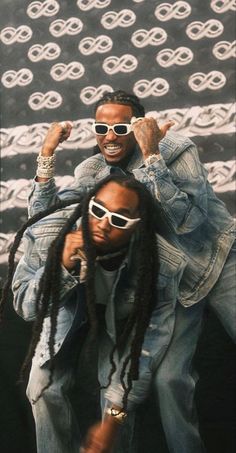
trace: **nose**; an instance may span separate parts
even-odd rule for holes
[[[109,140],[112,141],[112,140],[114,141],[117,137],[117,136],[112,129],[109,129],[106,135],[106,140],[109,141]]]
[[[105,217],[99,221],[98,226],[100,230],[105,231],[109,231],[111,227],[111,226],[109,222],[108,217]]]

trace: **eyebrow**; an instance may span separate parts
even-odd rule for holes
[[[121,208],[116,211],[111,211],[104,205],[104,203],[95,196],[95,197],[94,201],[110,211],[110,212],[115,212],[113,213],[121,214],[129,216],[132,216],[133,215],[128,208]]]

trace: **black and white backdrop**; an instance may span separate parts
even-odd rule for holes
[[[36,166],[36,157],[50,123],[56,120],[73,120],[74,126],[70,140],[62,144],[57,151],[56,181],[59,187],[66,187],[72,182],[74,166],[91,154],[94,138],[90,129],[94,104],[104,91],[122,88],[139,96],[145,107],[148,115],[155,116],[160,123],[168,119],[176,120],[174,129],[180,133],[190,137],[197,143],[201,159],[209,171],[209,179],[219,197],[225,201],[230,211],[235,214],[233,198],[235,185],[234,134],[235,106],[234,66],[236,51],[234,24],[236,5],[235,0],[181,0],[165,2],[149,0],[54,0],[28,1],[24,0],[1,0],[1,13],[0,17],[2,57],[1,94],[1,151],[2,155],[1,184],[0,276],[4,278],[8,251],[16,231],[27,218],[27,196]]]
[[[70,140],[62,144],[57,151],[56,181],[59,187],[66,187],[73,181],[73,168],[90,154],[95,141],[90,128],[94,104],[104,91],[122,88],[139,96],[149,115],[155,116],[160,123],[173,118],[176,131],[193,139],[198,146],[200,157],[209,172],[209,179],[216,193],[227,205],[232,215],[236,214],[234,201],[236,168],[234,151],[235,99],[235,66],[236,47],[235,22],[236,0],[170,0],[166,2],[151,0],[0,0],[1,80],[1,191],[0,280],[5,281],[7,256],[16,231],[27,218],[27,196],[36,166],[36,158],[50,123],[57,120],[72,120],[74,125]],[[196,357],[196,363],[200,378],[197,393],[197,401],[201,432],[209,453],[235,453],[235,352],[233,344],[210,311]],[[5,321],[0,328],[0,451],[4,453],[32,453],[36,450],[31,412],[24,394],[16,385],[20,368],[29,342],[31,327],[15,315],[9,303]],[[144,444],[140,451],[158,452],[168,451],[157,424],[157,412],[154,417],[141,427]],[[84,410],[88,405],[88,394],[82,391],[86,400],[81,413],[88,423]]]

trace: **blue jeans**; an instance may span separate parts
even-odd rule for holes
[[[73,336],[67,339],[59,352],[55,357],[55,367],[53,373],[53,380],[50,386],[42,392],[42,389],[48,384],[50,375],[47,361],[41,368],[38,364],[33,358],[29,380],[26,393],[31,405],[35,423],[36,433],[37,453],[78,453],[81,445],[81,437],[77,419],[73,409],[69,395],[75,383],[75,371],[79,355],[86,336],[85,327],[79,332],[75,331]]]
[[[176,308],[176,317],[175,328],[172,339],[166,354],[154,377],[154,387],[157,395],[163,427],[170,453],[203,453],[205,449],[200,438],[194,401],[194,395],[197,376],[192,367],[192,359],[194,355],[201,330],[203,315],[205,304],[209,304],[232,339],[236,340],[236,243],[235,243],[224,266],[224,268],[217,282],[209,293],[207,297],[192,307],[186,308],[178,304]]]

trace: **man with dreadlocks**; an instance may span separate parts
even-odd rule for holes
[[[169,227],[166,232],[169,241],[181,248],[189,259],[180,284],[180,303],[176,307],[176,326],[170,347],[156,374],[155,381],[162,422],[170,453],[202,453],[204,449],[200,438],[194,406],[194,392],[197,374],[193,372],[192,361],[201,329],[203,314],[206,303],[212,307],[230,336],[236,339],[236,315],[235,296],[236,290],[235,261],[235,224],[224,204],[215,195],[207,179],[207,173],[198,156],[197,148],[191,140],[170,130],[171,120],[159,128],[155,119],[150,117],[145,117],[145,112],[137,97],[120,90],[103,95],[95,106],[95,122],[92,127],[96,137],[99,153],[83,161],[75,170],[75,183],[72,189],[57,194],[53,174],[55,157],[54,152],[60,141],[68,138],[72,126],[70,122],[53,124],[47,135],[38,159],[37,175],[30,198],[30,212],[34,213],[54,202],[59,197],[71,197],[73,193],[82,192],[106,175],[119,171],[132,175],[147,187],[152,194],[168,223]]]
[[[24,254],[17,266],[13,280],[14,306],[18,314],[28,321],[35,320],[31,344],[21,372],[24,372],[33,357],[27,392],[32,408],[35,421],[38,453],[78,453],[81,443],[79,431],[67,393],[73,371],[73,360],[81,340],[81,330],[88,326],[88,356],[97,341],[99,345],[99,381],[103,389],[103,422],[92,429],[81,452],[88,453],[109,453],[119,433],[119,428],[135,407],[145,399],[148,393],[152,377],[170,342],[175,322],[174,311],[178,295],[178,284],[186,263],[184,255],[155,233],[162,227],[161,219],[156,220],[153,198],[143,184],[126,175],[113,175],[100,182],[80,204],[77,200],[63,201],[30,219],[21,229],[17,235],[10,254],[8,280],[3,292],[2,308],[11,284],[14,266],[14,257],[24,232]]]

